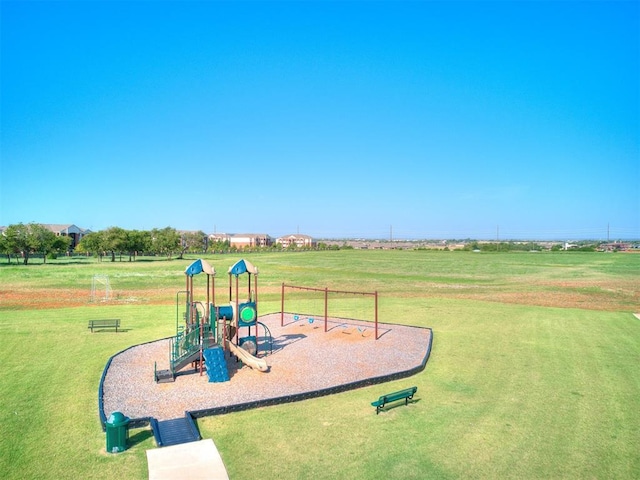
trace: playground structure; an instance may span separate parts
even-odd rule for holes
[[[431,349],[432,334],[430,329],[378,323],[378,292],[356,292],[282,284],[281,310],[258,317],[257,268],[243,259],[229,268],[228,304],[216,304],[215,269],[204,260],[197,260],[185,269],[186,289],[176,293],[176,336],[127,348],[109,359],[102,376],[98,393],[100,418],[107,435],[107,446],[127,448],[126,429],[150,425],[158,448],[198,443],[202,439],[194,420],[202,417],[315,398],[411,376],[424,369]],[[388,403],[404,399],[406,404],[416,390],[412,389],[383,395],[373,404],[378,412]],[[195,365],[188,373],[206,371],[210,382],[230,382],[213,386],[204,382],[195,375],[185,375],[175,384],[157,385],[175,381],[177,374],[189,364]],[[155,383],[149,381],[148,358],[164,363],[169,347],[169,369],[155,372]],[[105,410],[128,415],[126,426],[106,419]],[[195,276],[206,277],[206,296],[203,288],[194,289]],[[240,276],[248,277],[246,293],[241,295]],[[264,359],[270,348],[269,366]],[[270,373],[263,375],[252,370]],[[270,329],[275,333],[275,344]]]
[[[176,293],[176,335],[170,339],[169,370],[154,369],[155,381],[159,383],[173,382],[178,372],[189,365],[195,365],[201,376],[206,371],[210,382],[223,382],[229,380],[226,358],[227,354],[234,355],[239,362],[261,372],[267,372],[269,368],[265,360],[258,356],[261,345],[259,341],[259,326],[263,329],[263,347],[273,342],[268,326],[258,321],[258,268],[246,260],[240,260],[229,268],[229,304],[215,304],[215,268],[204,260],[198,259],[185,269],[186,283],[185,290]],[[194,277],[200,274],[206,274],[206,300],[196,300],[194,292]],[[246,298],[240,299],[239,277],[246,274],[248,280]]]
[[[150,425],[158,448],[199,443],[201,437],[194,420],[201,417],[314,398],[410,376],[424,369],[431,347],[431,330],[402,326],[378,325],[378,293],[335,290],[282,284],[281,310],[258,317],[258,269],[247,260],[240,260],[229,268],[228,304],[216,304],[216,269],[200,258],[185,269],[186,288],[176,293],[176,336],[127,348],[109,359],[101,378],[98,396],[101,421],[109,439],[117,437],[120,445],[127,449],[122,430]],[[233,381],[213,388],[190,374],[174,385],[156,385],[175,381],[177,374],[190,364],[192,368],[188,373],[199,370],[201,377],[205,370],[211,382],[228,382],[232,371]],[[138,358],[164,359],[169,346],[169,367],[166,371],[154,368],[155,384],[149,382],[148,362],[140,362]],[[117,413],[124,409],[128,415],[127,426],[107,425],[105,407]],[[409,396],[402,391],[380,397],[378,411],[388,403]],[[194,276],[206,277],[206,292],[201,286],[196,293]],[[246,296],[240,293],[240,278],[247,275]],[[264,358],[269,351],[274,354],[268,366]],[[252,369],[261,372],[270,371],[269,375],[253,374]],[[268,324],[276,336],[275,344],[270,330]],[[185,401],[185,387],[190,393]],[[124,389],[122,378],[128,378]]]
[[[227,357],[234,356],[238,362],[260,372],[266,372],[270,369],[264,358],[268,350],[273,351],[273,339],[268,326],[258,320],[258,268],[243,258],[229,268],[228,303],[216,304],[216,269],[203,259],[197,259],[185,269],[186,284],[185,289],[176,293],[176,335],[170,338],[169,369],[160,370],[154,365],[154,378],[157,383],[174,382],[179,371],[192,364],[202,376],[206,370],[210,382],[225,382],[229,380]],[[323,304],[322,313],[318,310],[312,315],[302,315],[311,324],[322,317],[324,325],[324,333],[328,332],[329,296],[340,296],[348,298],[350,302],[358,298],[367,299],[365,309],[371,313],[370,325],[352,325],[347,318],[336,317],[331,321],[344,333],[378,340],[378,293],[346,291],[290,285],[282,283],[280,325],[284,326],[285,297],[291,302],[293,292],[307,292]],[[193,278],[201,274],[206,277],[206,299],[196,299]],[[246,293],[241,299],[240,278],[243,274],[247,276]],[[293,314],[294,321],[300,320],[302,316]]]

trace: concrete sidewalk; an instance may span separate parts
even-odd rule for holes
[[[181,480],[185,479],[196,480],[229,480],[224,464],[212,439],[206,439],[200,441],[153,449],[146,451],[148,463],[149,480]]]

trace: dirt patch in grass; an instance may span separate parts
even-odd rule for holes
[[[175,303],[175,292],[164,291],[160,289],[138,290],[124,292],[118,291],[113,291],[108,301],[104,299],[103,291],[92,300],[90,290],[84,289],[80,290],[47,288],[40,289],[0,290],[0,307],[4,309],[46,309],[70,307],[112,304],[136,304],[134,303],[160,305],[171,304]]]
[[[637,311],[640,307],[640,289],[630,281],[621,281],[612,280],[596,283],[589,281],[582,281],[535,282],[524,285],[515,284],[511,286],[482,286],[478,288],[461,289],[456,291],[445,292],[438,290],[436,296],[493,301],[502,303],[564,308],[574,308],[605,311]]]
[[[512,304],[533,305],[547,307],[572,308],[607,311],[640,311],[640,288],[630,280],[606,280],[600,281],[587,280],[583,281],[543,281],[524,284],[518,283],[499,285],[478,285],[450,286],[442,284],[429,286],[425,290],[408,292],[408,297],[432,297],[468,299]],[[97,305],[104,305],[105,301],[100,298],[91,301],[91,291],[87,289],[78,290],[68,289],[43,288],[43,289],[0,290],[0,307],[7,309],[39,309]],[[123,291],[114,290],[108,304],[125,304],[170,305],[175,303],[175,291],[170,289],[139,289]]]
[[[634,310],[631,303],[624,302],[601,295],[587,294],[583,294],[572,292],[537,293],[529,292],[503,292],[484,299],[503,303],[549,307],[570,308],[576,308],[592,310],[609,311]]]
[[[82,293],[74,290],[64,289],[22,289],[20,290],[0,290],[0,304],[2,308],[13,309],[43,309],[68,307],[85,305],[89,303],[90,292]]]

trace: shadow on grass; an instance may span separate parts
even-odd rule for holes
[[[129,447],[133,447],[144,442],[153,436],[153,432],[149,429],[143,429],[132,435],[129,437],[128,442]]]
[[[420,402],[421,399],[417,399],[413,398],[415,399],[408,400],[406,406],[404,400],[395,402],[393,404],[389,404],[385,405],[385,407],[380,410],[380,414],[390,411],[396,408],[403,407],[407,406],[407,405],[416,403]]]
[[[113,334],[126,333],[132,330],[131,328],[123,328],[119,327],[117,332],[113,329],[98,329],[94,328],[94,330],[92,333],[89,329],[89,333],[94,334],[106,333],[105,334],[111,333]]]

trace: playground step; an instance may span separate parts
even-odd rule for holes
[[[160,370],[156,372],[156,382],[159,383],[170,383],[175,381],[175,378],[171,370]]]
[[[174,372],[177,372],[200,358],[200,352],[199,348],[194,351],[174,361],[172,359],[172,367]]]
[[[185,417],[161,421],[152,420],[151,424],[158,446],[162,447],[181,444],[201,440],[200,434],[188,412]]]

